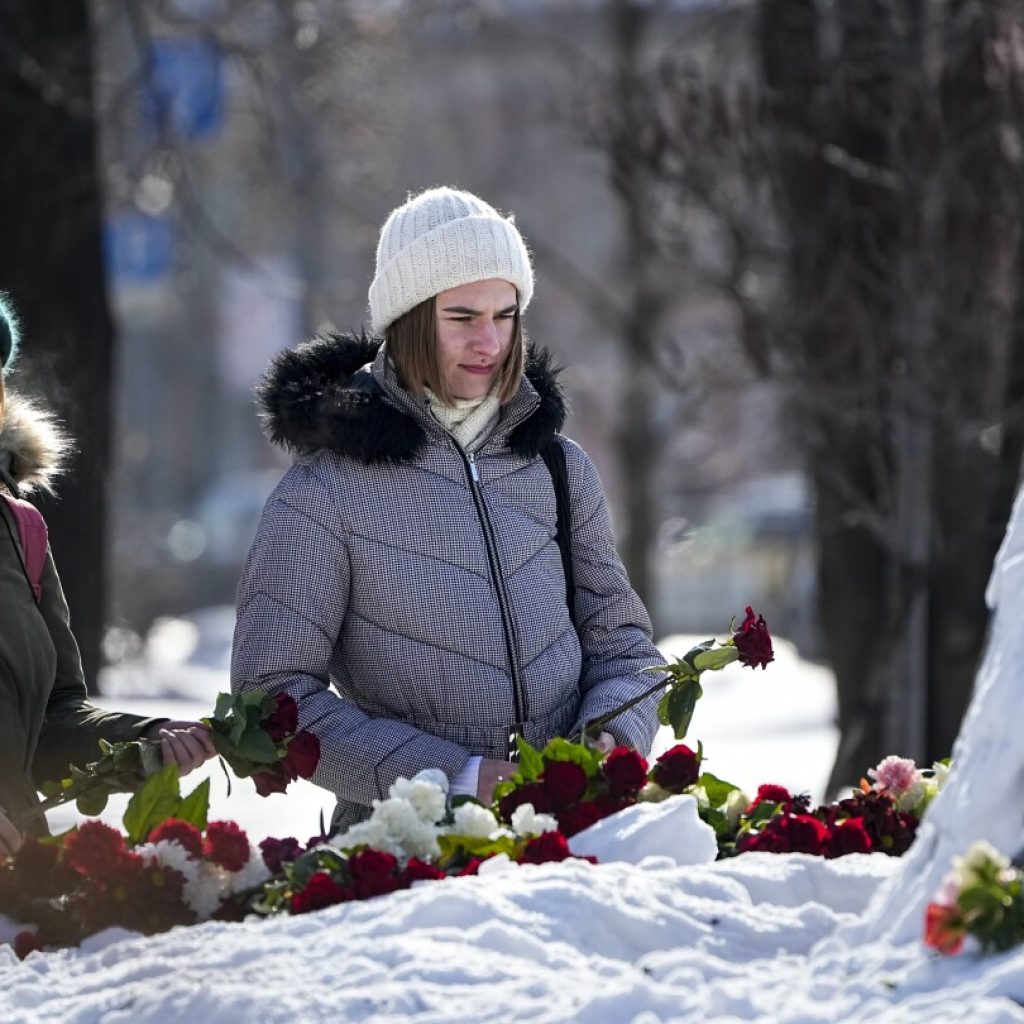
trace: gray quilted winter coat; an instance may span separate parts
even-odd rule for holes
[[[537,747],[612,709],[653,683],[645,668],[664,661],[652,643],[649,616],[631,589],[616,551],[598,472],[582,449],[563,437],[572,497],[572,541],[578,635],[567,612],[563,567],[556,542],[556,505],[551,477],[538,452],[562,425],[565,404],[546,355],[532,350],[520,390],[503,408],[496,430],[474,455],[467,455],[418,402],[395,381],[377,339],[331,336],[278,355],[258,388],[268,437],[300,455],[268,500],[240,582],[232,668],[233,690],[287,691],[298,701],[301,725],[319,735],[322,755],[313,781],[336,794],[335,829],[362,819],[396,779],[433,766],[454,777],[472,754],[505,759],[515,732]],[[608,728],[619,741],[648,753],[657,726],[655,697],[618,717]]]

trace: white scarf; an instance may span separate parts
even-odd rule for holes
[[[474,399],[455,399],[452,405],[445,405],[429,388],[424,388],[428,407],[432,415],[445,430],[450,433],[464,450],[471,452],[476,451],[489,437],[500,416],[500,403],[494,391],[483,397]]]

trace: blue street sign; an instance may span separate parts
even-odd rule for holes
[[[225,101],[221,51],[214,41],[194,38],[162,38],[150,42],[148,76],[142,90],[141,104],[144,123],[153,128],[170,128],[180,137],[193,140],[208,139],[217,134],[223,124]]]
[[[169,217],[148,215],[134,210],[125,210],[113,214],[107,219],[104,230],[105,255],[108,273],[112,281],[119,283],[145,284],[154,282],[167,275],[172,270],[175,236],[174,227]]]

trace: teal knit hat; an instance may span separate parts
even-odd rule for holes
[[[8,373],[15,359],[18,349],[19,336],[17,320],[8,298],[0,292],[0,364],[4,377]]]

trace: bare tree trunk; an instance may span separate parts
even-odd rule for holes
[[[100,664],[105,607],[105,488],[109,459],[113,328],[106,295],[101,240],[101,197],[97,166],[92,74],[92,32],[86,0],[41,3],[36,0],[1,0],[0,9],[0,132],[6,149],[0,168],[0,282],[21,314],[24,337],[24,370],[15,377],[46,393],[76,439],[77,449],[57,503],[43,502],[51,533],[51,542],[72,615],[72,623],[81,649],[86,680],[93,689]]]

